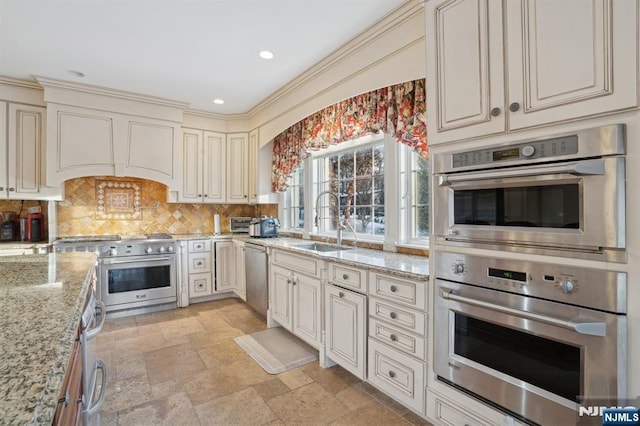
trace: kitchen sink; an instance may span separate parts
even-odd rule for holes
[[[347,250],[351,250],[353,247],[347,247],[335,245],[326,244],[318,243],[311,243],[309,244],[303,244],[295,245],[294,247],[302,249],[307,250],[318,252],[333,252]]]

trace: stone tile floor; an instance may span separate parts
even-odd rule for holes
[[[247,425],[280,424],[391,425],[428,424],[425,420],[338,366],[323,370],[316,361],[274,376],[267,374],[233,341],[234,337],[263,330],[266,326],[263,320],[237,299],[224,299],[189,306],[175,310],[124,318],[107,320],[98,340],[99,355],[107,362],[108,388],[101,414],[102,425]]]

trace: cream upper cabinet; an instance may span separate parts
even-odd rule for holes
[[[221,203],[226,201],[225,175],[226,165],[226,148],[225,135],[221,133],[182,128],[182,155],[183,161],[182,174],[182,190],[178,192],[178,201],[194,203]]]
[[[449,0],[426,2],[427,114],[430,144],[466,139],[630,109],[638,107],[636,58],[637,2],[624,0],[516,0],[505,2],[489,0]]]
[[[253,204],[258,202],[258,176],[259,166],[258,162],[259,144],[259,132],[257,129],[249,133],[248,150],[248,202]]]
[[[234,133],[227,135],[227,164],[228,168],[227,179],[227,201],[234,204],[249,203],[249,157],[248,153],[249,149],[248,137],[248,133]]]
[[[0,125],[2,132],[0,147],[6,150],[6,157],[0,161],[0,198],[21,199],[58,199],[62,197],[61,187],[48,187],[44,184],[45,168],[44,156],[45,148],[45,129],[46,109],[41,107],[12,103],[6,104],[2,102]]]

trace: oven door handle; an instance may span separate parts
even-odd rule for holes
[[[100,316],[97,325],[91,329],[86,331],[86,341],[90,340],[100,333],[104,325],[106,317],[106,308],[104,302],[100,301],[96,301],[96,313],[99,313]]]
[[[126,264],[131,263],[152,262],[161,261],[166,261],[170,260],[170,257],[160,257],[154,258],[140,257],[139,259],[129,260],[106,260],[105,259],[104,264],[109,265]]]
[[[525,312],[520,310],[507,307],[465,297],[454,294],[452,289],[441,287],[439,293],[442,298],[471,305],[489,309],[516,316],[526,319],[541,322],[571,330],[584,335],[606,336],[606,323],[597,321],[582,321],[567,320],[551,317],[530,312]]]
[[[495,179],[513,178],[535,176],[559,174],[584,175],[604,175],[605,171],[605,164],[603,159],[593,159],[583,161],[551,166],[547,166],[519,168],[514,170],[503,170],[489,171],[477,173],[463,173],[456,175],[449,175],[439,176],[438,185],[443,186],[471,181],[481,181]]]

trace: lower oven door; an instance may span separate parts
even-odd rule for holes
[[[103,259],[101,263],[100,280],[101,294],[108,311],[154,305],[164,303],[177,302],[175,255],[151,256],[125,257],[109,259]]]
[[[626,317],[537,299],[494,290],[436,279],[434,370],[439,378],[519,416],[540,424],[574,424],[578,417],[578,404],[586,400],[607,398],[615,404],[626,396]]]

